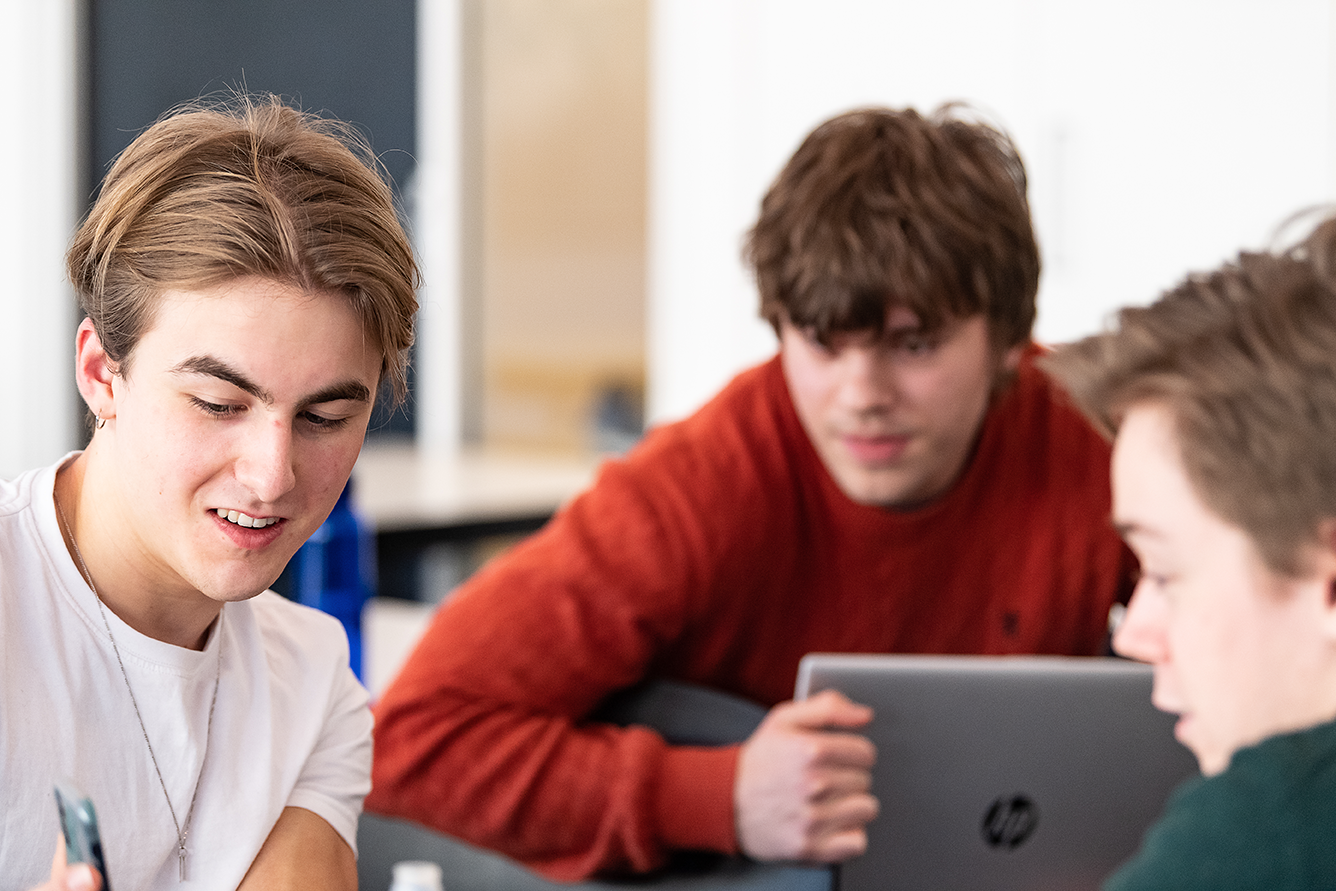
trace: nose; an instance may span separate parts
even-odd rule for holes
[[[1167,607],[1162,596],[1146,590],[1147,582],[1143,580],[1137,586],[1121,622],[1115,631],[1112,642],[1113,649],[1122,656],[1146,663],[1156,664],[1166,660],[1168,651],[1165,632]]]
[[[295,486],[296,478],[294,463],[293,434],[291,426],[280,420],[275,419],[266,422],[257,430],[249,430],[240,446],[234,472],[236,477],[258,501],[271,505]]]
[[[875,345],[860,345],[847,347],[841,351],[840,362],[841,380],[840,397],[846,409],[858,414],[879,413],[890,409],[898,398],[898,383],[893,365]]]

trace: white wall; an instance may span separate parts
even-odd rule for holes
[[[1331,0],[1136,0],[1100,5],[1043,0],[655,0],[652,23],[649,374],[651,419],[680,417],[709,397],[733,372],[773,350],[773,337],[755,317],[755,294],[737,254],[763,190],[806,132],[834,112],[865,103],[930,107],[947,98],[967,98],[990,110],[1011,130],[1030,166],[1034,210],[1045,260],[1038,334],[1055,342],[1093,330],[1112,307],[1149,300],[1188,269],[1213,265],[1243,245],[1259,245],[1288,212],[1332,197],[1335,165]],[[11,174],[0,217],[0,260],[7,274],[0,288],[0,477],[46,462],[76,444],[75,401],[71,383],[73,310],[60,259],[75,222],[75,0],[0,1],[0,70],[10,86],[0,104],[7,125],[0,162]],[[438,214],[415,225],[426,276],[418,401],[425,441],[450,444],[459,439],[458,72],[459,0],[423,0],[422,134],[419,207]]]
[[[1045,264],[1037,335],[1053,343],[1095,330],[1113,307],[1151,299],[1188,269],[1213,265],[1245,245],[1260,246],[1285,216],[1305,205],[1332,199],[1334,179],[1331,0],[1139,0],[1097,4],[1040,0],[656,0],[652,24],[649,375],[651,421],[679,417],[696,407],[740,368],[773,351],[773,337],[756,318],[755,292],[739,261],[739,246],[767,184],[810,128],[835,113],[861,104],[913,105],[925,110],[947,99],[966,99],[992,113],[1015,137],[1030,171],[1032,204]]]
[[[75,0],[6,0],[0,3],[0,81],[8,86],[0,95],[0,120],[6,122],[0,144],[0,167],[7,175],[0,206],[0,268],[6,271],[0,286],[0,478],[53,460],[76,444],[77,428],[72,380],[74,314],[73,298],[63,275],[63,252],[76,220]]]

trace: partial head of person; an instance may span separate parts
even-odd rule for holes
[[[1209,776],[1226,769],[1235,751],[1275,735],[1336,719],[1336,386],[1336,219],[1328,218],[1297,246],[1268,252],[1244,253],[1213,272],[1191,276],[1150,306],[1121,310],[1112,329],[1058,350],[1044,362],[1093,421],[1114,438],[1113,479],[1114,521],[1141,562],[1141,579],[1113,641],[1116,651],[1155,666],[1154,704],[1180,716],[1176,732]]]
[[[325,519],[352,471],[381,385],[398,401],[406,394],[406,360],[413,339],[418,271],[389,188],[369,147],[347,126],[300,112],[274,97],[238,97],[176,109],[144,132],[117,158],[67,254],[68,272],[85,315],[76,339],[76,374],[80,391],[96,421],[92,440],[72,473],[82,514],[90,507],[113,519],[75,534],[84,551],[98,551],[109,588],[118,571],[144,585],[198,592],[218,602],[251,596],[273,583],[293,552]],[[97,544],[112,533],[121,539],[112,547]]]
[[[1029,210],[1025,169],[1011,139],[966,106],[950,103],[925,116],[914,110],[860,109],[829,119],[808,135],[767,192],[744,252],[758,279],[762,315],[778,333],[785,376],[801,421],[820,458],[842,491],[856,502],[906,510],[931,502],[948,491],[966,467],[992,397],[1016,369],[1034,324],[1040,261]]]

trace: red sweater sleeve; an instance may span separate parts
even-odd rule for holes
[[[703,531],[669,529],[661,506],[674,507],[671,493],[643,499],[624,466],[615,466],[540,532],[474,577],[442,607],[401,672],[376,707],[375,766],[367,809],[412,819],[481,846],[499,850],[556,880],[574,880],[605,870],[648,870],[660,865],[672,848],[735,851],[732,797],[737,748],[671,748],[652,730],[587,723],[583,720],[607,694],[643,679],[660,646],[680,633],[688,607],[683,595],[700,563],[693,551],[708,546]]]

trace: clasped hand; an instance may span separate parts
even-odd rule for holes
[[[757,860],[796,860],[828,863],[839,862],[865,852],[867,844],[866,824],[878,814],[879,804],[871,792],[871,771],[877,755],[871,740],[853,731],[866,726],[872,718],[872,709],[855,703],[835,691],[825,691],[804,701],[783,703],[773,708],[742,747],[735,782],[735,810],[739,845],[745,854]]]

